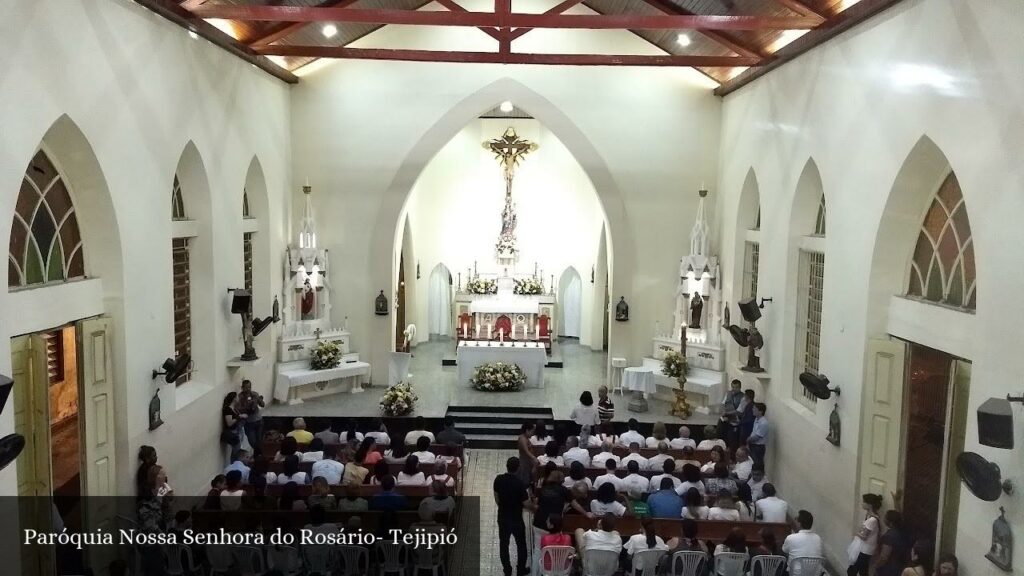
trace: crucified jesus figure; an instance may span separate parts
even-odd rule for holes
[[[502,166],[506,185],[506,198],[511,197],[512,182],[516,166],[527,154],[538,149],[538,144],[519,138],[513,128],[509,127],[501,137],[483,143],[483,147],[493,152]]]

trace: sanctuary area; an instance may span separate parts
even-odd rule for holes
[[[6,65],[0,87],[0,237],[8,239],[7,292],[0,291],[0,497],[0,573],[33,576],[295,575],[740,576],[1021,576],[1021,458],[1014,456],[1022,411],[1024,190],[1024,6],[1008,0],[9,0],[2,21]]]

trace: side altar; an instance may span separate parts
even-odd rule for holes
[[[283,327],[278,344],[276,373],[273,396],[276,401],[297,404],[306,399],[342,392],[362,393],[362,384],[370,382],[371,366],[350,350],[350,334],[345,326],[334,326],[331,322],[331,287],[328,279],[329,255],[327,250],[317,247],[316,227],[311,201],[312,188],[308,184],[303,187],[305,206],[297,244],[289,245],[285,253]],[[321,341],[336,343],[341,352],[341,361],[337,367],[320,370],[312,369],[310,363],[312,349]]]
[[[468,284],[465,290],[460,285],[454,298],[454,324],[458,340],[536,341],[542,343],[550,354],[551,335],[555,332],[554,320],[556,309],[556,296],[552,293],[544,293],[544,286],[535,275],[511,275],[506,274],[500,276],[495,274],[477,274]],[[541,294],[516,293],[517,280],[521,286],[530,285]],[[469,287],[485,286],[494,293],[474,293],[469,291]]]

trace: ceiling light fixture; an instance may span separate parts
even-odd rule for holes
[[[333,24],[327,24],[322,27],[322,32],[323,36],[327,38],[331,38],[335,36],[338,31],[337,27]]]
[[[685,47],[689,46],[691,44],[691,40],[689,36],[684,33],[680,33],[677,37],[677,42],[680,46]]]
[[[500,110],[505,113],[510,113],[515,109],[511,101],[505,101],[500,104]]]

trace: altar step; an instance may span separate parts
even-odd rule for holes
[[[558,342],[552,342],[551,354],[547,358],[545,368],[555,368],[560,369],[564,367],[563,360]],[[457,366],[456,352],[453,345],[450,350],[447,350],[442,357],[441,364],[443,367],[450,366]]]
[[[445,414],[454,418],[456,428],[467,436],[467,447],[481,449],[515,449],[517,438],[523,422],[529,420],[542,420],[550,425],[554,425],[553,412],[548,408],[484,406],[450,406]]]

